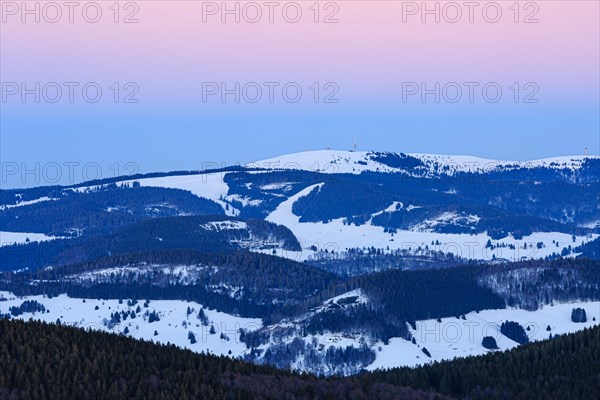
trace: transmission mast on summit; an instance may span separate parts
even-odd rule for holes
[[[357,140],[355,136],[354,140],[353,151],[356,152],[357,150]]]

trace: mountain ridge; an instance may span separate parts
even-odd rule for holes
[[[437,167],[439,173],[450,175],[460,172],[492,172],[500,170],[511,170],[521,168],[541,168],[578,170],[588,161],[600,160],[600,156],[586,155],[561,156],[527,161],[496,160],[467,155],[454,155],[419,153],[409,153],[366,151],[315,150],[288,154],[246,164],[245,167],[295,169],[327,173],[395,172],[402,172],[406,169],[422,169],[433,174]],[[392,163],[403,161],[407,164],[404,166]]]

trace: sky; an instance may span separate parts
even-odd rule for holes
[[[564,155],[600,153],[599,6],[598,1],[483,1],[467,7],[464,2],[343,1],[219,2],[146,0],[134,2],[76,2],[72,9],[59,2],[1,2],[0,37],[0,151],[2,188],[63,183],[130,173],[190,169],[245,163],[293,152],[327,148],[350,149],[355,136],[360,150],[474,155],[494,159],[527,160]]]

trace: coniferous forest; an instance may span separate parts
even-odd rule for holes
[[[218,400],[225,399],[333,399],[386,399],[428,400],[449,398],[427,392],[379,382],[365,382],[358,385],[350,379],[321,380],[310,376],[301,376],[226,358],[194,353],[171,346],[153,344],[115,335],[31,322],[0,320],[0,400],[33,399],[112,399],[116,400],[145,399],[177,400],[188,399]]]
[[[600,328],[587,329],[579,333],[557,337],[552,340],[527,345],[507,352],[434,364],[416,369],[398,369],[373,373],[366,373],[350,378],[317,379],[221,357],[194,353],[166,345],[158,345],[111,334],[87,331],[68,327],[31,322],[0,320],[0,399],[278,399],[430,399],[538,399],[559,400],[600,398]]]

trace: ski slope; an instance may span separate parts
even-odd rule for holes
[[[542,258],[573,244],[572,235],[556,232],[536,232],[518,241],[511,237],[498,240],[492,239],[487,233],[475,234],[449,234],[432,232],[425,230],[399,230],[394,234],[386,232],[383,227],[373,225],[370,221],[361,226],[345,225],[342,218],[325,223],[300,222],[300,217],[292,212],[293,204],[301,198],[307,196],[316,188],[322,187],[323,183],[310,186],[280,204],[265,220],[285,226],[292,231],[299,241],[303,250],[302,254],[281,252],[277,255],[304,261],[314,254],[308,247],[315,246],[320,250],[326,249],[330,252],[342,252],[350,248],[376,247],[380,249],[416,251],[419,247],[451,254],[468,259],[481,260],[504,259],[511,261],[526,259]],[[599,234],[590,234],[576,237],[576,244],[586,243],[597,238]],[[515,245],[515,249],[499,247],[493,250],[485,247],[489,240],[495,245],[502,243]],[[539,249],[536,245],[541,241],[546,247]],[[553,240],[559,243],[559,248],[552,244]],[[438,241],[440,245],[431,245]]]

